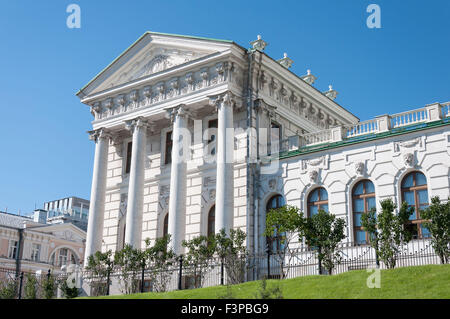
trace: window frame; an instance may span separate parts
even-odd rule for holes
[[[429,238],[427,237],[423,237],[422,230],[422,226],[421,228],[422,223],[426,221],[425,219],[421,218],[420,213],[420,207],[424,206],[428,207],[430,204],[429,200],[428,185],[428,181],[425,175],[420,171],[412,171],[407,174],[402,178],[400,186],[401,192],[401,199],[403,204],[404,200],[406,203],[405,196],[405,192],[413,192],[414,196],[414,205],[410,205],[408,202],[408,207],[414,207],[415,211],[416,218],[408,221],[408,225],[412,225],[416,227],[417,231],[417,238],[412,239],[418,239]],[[428,191],[427,192],[427,204],[421,204],[418,196],[419,192],[424,190]],[[425,178],[426,184],[422,185],[416,186],[416,174],[421,174]],[[413,186],[407,187],[403,187],[404,181],[412,174],[413,182]]]
[[[314,188],[311,192],[309,192],[307,199],[307,215],[309,219],[311,216],[310,207],[314,206],[318,206],[317,212],[318,211],[321,209],[321,206],[326,205],[328,206],[328,213],[329,211],[329,199],[328,191],[322,186]],[[320,189],[324,189],[327,194],[327,199],[325,200],[321,200],[320,191]],[[311,201],[310,200],[310,199],[312,195],[316,190],[318,193],[318,200],[313,202]]]
[[[8,247],[8,258],[11,259],[17,259],[18,249],[18,240],[9,240]],[[14,243],[14,245],[11,244]]]
[[[206,233],[208,238],[213,235],[215,235],[215,205],[214,205],[209,209],[207,219],[207,233]],[[211,214],[212,212],[213,214],[213,215]]]
[[[269,200],[267,201],[266,206],[266,221],[270,210],[272,209],[276,209],[282,207],[287,204],[286,203],[285,198],[280,194],[276,194],[272,196],[271,196]],[[283,236],[283,233],[279,234],[278,233],[274,236],[266,236],[266,248],[270,247],[271,253],[277,253],[277,252],[282,250],[282,245],[281,241]],[[273,200],[277,200],[276,207],[270,207]],[[274,242],[275,244],[275,250],[274,247]]]
[[[369,203],[368,198],[375,198],[376,200],[376,195],[375,186],[371,180],[367,179],[364,179],[359,181],[353,186],[351,195],[352,201],[352,213],[353,229],[354,243],[357,245],[369,245],[369,234],[364,230],[364,226],[356,226],[356,213],[365,214],[370,211],[368,205]],[[359,199],[363,199],[364,205],[364,212],[355,212],[355,206],[356,208],[355,201]],[[365,239],[365,243],[357,243],[357,231],[365,231]],[[366,182],[372,183],[374,191],[373,193],[367,193],[366,188]],[[363,193],[358,195],[354,195],[357,186],[362,183],[363,187]]]

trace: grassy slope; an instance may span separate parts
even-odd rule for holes
[[[346,299],[361,298],[393,298],[397,299],[412,298],[450,298],[450,265],[429,265],[425,266],[409,267],[381,271],[381,288],[370,289],[366,285],[367,278],[370,274],[365,271],[353,271],[331,276],[312,276],[295,278],[282,281],[276,280],[268,280],[268,286],[281,285],[284,299],[309,299],[342,298]],[[226,293],[227,288],[222,286],[162,293],[150,293],[114,296],[110,296],[107,298],[148,299],[214,299]],[[233,298],[255,298],[256,293],[260,286],[260,282],[249,282],[232,286]]]

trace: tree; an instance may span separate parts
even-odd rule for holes
[[[145,258],[144,253],[140,249],[136,249],[127,243],[124,248],[120,251],[116,251],[114,255],[114,263],[119,270],[119,280],[121,287],[122,292],[126,294],[135,293],[139,291],[139,274],[142,268],[142,263]]]
[[[221,260],[227,273],[228,283],[231,284],[243,283],[246,266],[246,257],[247,253],[245,245],[246,234],[240,229],[230,229],[229,236],[226,234],[225,229],[221,229],[214,237],[211,242],[215,252]]]
[[[300,222],[299,231],[300,237],[304,236],[307,244],[308,245],[317,251],[319,263],[319,273],[322,274],[322,265],[325,267],[330,275],[335,266],[341,262],[341,254],[338,248],[338,244],[346,237],[344,233],[345,227],[345,222],[344,220],[322,210],[319,210],[319,212],[311,217],[304,219]]]
[[[450,260],[450,197],[446,203],[441,203],[440,197],[436,196],[431,199],[431,205],[426,209],[421,212],[421,216],[429,221],[423,223],[423,226],[427,228],[430,232],[432,245],[442,264],[448,263]]]
[[[390,198],[380,201],[381,211],[377,216],[374,211],[363,215],[361,219],[361,224],[369,234],[369,241],[371,245],[375,250],[376,254],[385,264],[387,268],[394,268],[396,264],[401,247],[412,239],[412,234],[406,226],[412,213],[414,208],[408,206],[406,202],[403,202],[397,215],[393,212],[397,207]]]
[[[99,251],[92,255],[88,257],[87,265],[85,268],[85,272],[87,277],[90,281],[90,285],[96,287],[96,295],[106,295],[109,284],[110,286],[109,278],[114,266],[114,261],[112,258],[112,252],[113,251],[109,250],[103,253]]]
[[[290,243],[294,238],[296,231],[302,223],[302,218],[297,207],[287,205],[274,209],[270,209],[266,217],[266,225],[264,235],[269,239],[276,236],[280,242],[280,246],[274,255],[280,264],[282,272],[282,279],[287,277],[288,273],[289,273],[291,261],[295,254],[295,249],[290,248]]]
[[[210,266],[209,263],[209,259],[213,256],[215,248],[212,243],[213,237],[208,238],[208,237],[202,235],[193,238],[189,241],[183,240],[181,245],[187,248],[187,252],[184,259],[184,265],[187,269],[186,268],[186,273],[192,277],[194,281],[194,287],[198,288],[202,287],[204,277],[206,273],[206,269]]]
[[[157,238],[153,246],[150,246],[150,239],[145,239],[146,247],[144,253],[146,258],[149,262],[150,274],[150,278],[153,283],[153,287],[156,292],[163,292],[167,291],[167,287],[170,281],[170,278],[173,272],[172,268],[176,261],[176,256],[172,248],[168,248],[170,240],[170,234],[161,238]]]
[[[24,286],[25,298],[26,299],[36,299],[37,297],[38,290],[39,286],[38,281],[36,277],[36,275],[29,273],[26,276],[26,282]]]
[[[374,249],[375,250],[376,260],[377,267],[379,267],[379,242],[377,225],[376,214],[376,209],[372,208],[368,213],[362,214],[361,219],[361,224],[369,235],[369,242]]]

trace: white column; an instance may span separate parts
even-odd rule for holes
[[[146,122],[141,117],[127,122],[126,123],[126,128],[132,132],[132,149],[130,170],[128,192],[128,199],[126,221],[125,244],[129,244],[135,248],[141,248],[142,226],[143,204],[144,175],[145,165],[147,126]]]
[[[185,238],[186,200],[186,174],[187,160],[189,157],[190,148],[189,150],[190,141],[187,132],[187,114],[184,104],[177,107],[172,109],[171,108],[169,116],[173,124],[172,138],[173,142],[172,146],[171,163],[169,210],[168,229],[168,233],[171,237],[170,245],[176,254],[183,253],[182,242]]]
[[[88,223],[84,266],[87,266],[88,257],[92,255],[97,251],[101,251],[103,232],[104,211],[105,201],[107,166],[109,139],[110,137],[103,128],[92,132],[91,131],[90,139],[96,141],[93,173],[91,191]]]
[[[218,110],[218,121],[217,154],[216,160],[217,164],[216,181],[216,195],[215,212],[216,216],[215,223],[215,232],[217,233],[223,228],[228,234],[233,225],[234,203],[234,189],[233,185],[234,175],[233,171],[234,151],[234,135],[233,112],[233,107],[235,103],[234,98],[231,92],[228,92],[218,97],[214,102]]]

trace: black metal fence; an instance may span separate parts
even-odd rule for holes
[[[263,277],[280,279],[285,278],[292,278],[311,275],[328,274],[326,267],[320,267],[317,252],[314,248],[302,246],[284,254],[274,253],[269,251],[261,254],[253,255],[248,255],[223,259],[215,257],[198,264],[188,264],[180,257],[172,261],[171,265],[163,269],[155,269],[154,265],[147,265],[140,270],[125,274],[117,270],[110,273],[100,280],[95,278],[86,279],[92,289],[86,294],[95,295],[147,292],[159,292],[231,284],[262,279]],[[332,274],[336,274],[354,270],[374,268],[387,269],[382,261],[377,262],[376,254],[373,248],[367,245],[356,245],[352,243],[343,243],[338,246],[339,256],[339,262],[332,270]],[[429,239],[422,239],[413,241],[402,247],[397,257],[396,267],[414,266],[441,263],[434,250]]]
[[[50,271],[40,274],[33,272],[24,272],[24,271],[17,273],[15,269],[4,268],[0,268],[0,299],[51,299],[57,297],[57,290],[60,283],[67,278],[65,274],[54,274]]]

